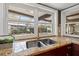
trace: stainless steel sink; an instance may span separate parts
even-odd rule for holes
[[[39,39],[41,40],[30,41],[26,42],[26,47],[28,48],[39,47],[43,47],[49,45],[57,43],[56,42],[56,41],[49,39]]]
[[[43,43],[38,40],[36,41],[30,41],[26,42],[26,46],[27,48],[38,47],[43,47],[45,45]]]
[[[43,40],[39,40],[46,45],[49,45],[57,43],[56,42],[56,41],[49,39],[41,39]]]

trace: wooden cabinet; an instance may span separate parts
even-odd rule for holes
[[[72,46],[72,50],[73,52],[72,51],[73,56],[79,56],[79,45],[77,44],[73,44]]]
[[[54,49],[40,54],[36,55],[37,56],[67,56],[71,55],[71,44],[70,44],[68,45],[67,45]]]
[[[79,45],[77,44],[70,44],[63,46],[49,51],[47,51],[43,53],[36,55],[37,56],[79,56]]]

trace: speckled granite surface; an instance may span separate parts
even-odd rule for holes
[[[9,48],[5,49],[0,49],[0,56],[9,56],[12,52],[12,48]]]
[[[51,39],[56,41],[58,43],[46,46],[40,48],[36,47],[28,49],[26,47],[26,41],[28,40],[25,40],[17,41],[13,43],[13,47],[11,48],[4,49],[0,49],[0,56],[21,56],[34,55],[38,53],[52,49],[54,49],[61,46],[72,43],[72,42],[75,43],[79,44],[79,40],[74,38],[73,40],[73,38],[61,37],[50,37]],[[35,40],[35,39],[34,38],[34,40]]]

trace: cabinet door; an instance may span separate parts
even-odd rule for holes
[[[73,50],[73,56],[79,56],[79,45],[77,44],[73,44],[72,48]]]
[[[37,55],[38,56],[65,56],[70,55],[69,52],[70,54],[70,50],[67,48],[71,45],[68,45],[64,46],[51,50]]]
[[[73,52],[72,48],[72,44],[68,44],[70,45],[67,45],[68,52],[67,53],[68,56],[72,56],[72,52]]]
[[[65,56],[69,55],[68,52],[68,48],[67,47],[69,46],[63,46],[56,49],[56,53],[57,51],[56,56]]]

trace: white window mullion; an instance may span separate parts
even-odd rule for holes
[[[54,34],[54,14],[52,14],[51,19],[51,33]]]
[[[34,31],[35,35],[39,36],[38,35],[38,10],[36,8],[34,11],[34,21],[35,19],[34,27]]]

